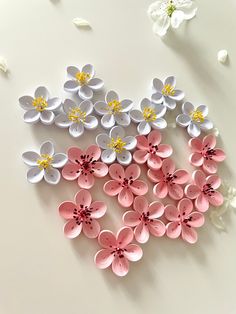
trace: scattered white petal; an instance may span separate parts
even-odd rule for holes
[[[217,58],[218,56],[218,61],[221,63],[225,63],[228,57],[228,53],[227,50],[220,50],[218,53]]]
[[[91,27],[89,22],[86,20],[85,19],[76,17],[76,18],[73,19],[74,26],[75,25],[78,27]]]
[[[0,56],[0,70],[4,72],[5,73],[6,73],[8,69],[7,64],[7,63],[6,59]]]

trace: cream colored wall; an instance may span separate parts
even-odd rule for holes
[[[208,222],[199,233],[199,242],[193,247],[179,241],[165,239],[152,239],[144,247],[144,257],[141,262],[132,264],[130,274],[124,279],[116,278],[111,272],[96,269],[93,262],[93,256],[97,249],[97,242],[81,237],[73,241],[65,239],[62,232],[63,220],[58,216],[57,206],[63,200],[72,198],[77,189],[76,184],[62,181],[56,188],[43,183],[36,186],[28,184],[25,177],[27,168],[22,164],[21,153],[31,148],[37,148],[42,141],[49,138],[54,139],[58,151],[63,150],[74,143],[83,147],[94,141],[95,131],[80,140],[72,140],[66,131],[55,127],[31,126],[24,124],[22,118],[23,112],[18,103],[18,97],[34,91],[35,86],[45,84],[54,95],[66,96],[62,89],[67,65],[81,65],[90,62],[95,65],[98,76],[104,79],[107,90],[114,89],[123,97],[129,97],[137,103],[142,97],[150,95],[149,85],[154,76],[164,77],[170,74],[176,74],[179,86],[185,90],[187,99],[197,104],[204,103],[209,106],[211,118],[220,130],[222,140],[220,144],[224,146],[228,156],[226,166],[222,168],[222,175],[236,185],[235,150],[235,118],[236,114],[235,91],[236,72],[235,15],[236,1],[197,0],[199,9],[197,17],[183,26],[176,33],[170,32],[163,41],[153,35],[146,11],[151,1],[143,0],[95,0],[91,1],[65,0],[0,0],[0,54],[8,59],[9,75],[0,74],[1,124],[1,163],[0,290],[0,314],[74,314],[113,313],[138,314],[143,313],[180,314],[233,314],[236,310],[235,296],[236,274],[235,270],[236,260],[235,242],[236,238],[236,216],[232,213],[226,216],[228,228],[227,233],[220,233]],[[119,208],[116,201],[104,196],[100,191],[103,179],[93,188],[94,195],[107,201],[109,208],[107,218],[103,220],[103,226],[115,230],[120,226],[123,209]],[[178,134],[166,134],[166,141],[175,142],[177,162],[181,164],[187,160],[187,152],[183,155],[187,137],[183,131],[178,129]],[[76,29],[71,21],[76,16],[88,19],[93,27],[91,31]],[[223,48],[229,51],[229,64],[220,65],[216,58],[218,50]]]

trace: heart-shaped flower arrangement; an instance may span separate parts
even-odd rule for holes
[[[176,80],[172,75],[163,82],[155,77],[153,81],[153,93],[150,100],[145,97],[141,102],[140,109],[133,108],[133,102],[128,99],[120,100],[116,92],[108,91],[103,101],[92,103],[93,94],[104,86],[103,81],[94,77],[94,66],[87,64],[80,70],[73,66],[67,68],[69,79],[64,85],[66,92],[77,93],[80,99],[77,103],[68,98],[62,104],[59,98],[52,98],[45,87],[36,88],[34,96],[24,96],[19,99],[20,106],[25,110],[24,121],[28,123],[42,122],[47,125],[55,123],[59,128],[68,128],[71,136],[75,138],[82,136],[85,131],[95,129],[100,121],[103,128],[108,131],[97,135],[95,144],[84,150],[78,147],[70,147],[66,153],[55,153],[53,144],[49,141],[42,143],[39,152],[31,151],[23,153],[23,160],[30,168],[27,173],[27,180],[32,183],[38,183],[43,179],[50,184],[57,184],[62,177],[66,180],[76,180],[80,189],[73,200],[63,202],[59,207],[59,213],[66,221],[64,228],[64,235],[72,240],[83,232],[87,238],[97,238],[102,248],[96,253],[94,260],[97,267],[103,269],[110,266],[116,275],[123,276],[127,274],[129,269],[129,261],[139,261],[144,253],[138,243],[146,243],[149,239],[150,234],[155,237],[167,236],[172,239],[180,237],[191,244],[197,241],[196,229],[204,224],[204,213],[212,206],[217,207],[223,204],[223,198],[218,189],[221,183],[220,178],[216,175],[218,162],[222,162],[225,158],[224,151],[216,147],[216,137],[211,133],[200,139],[201,131],[207,131],[213,128],[212,122],[207,119],[208,109],[203,104],[195,108],[189,101],[182,104],[182,113],[176,117],[176,123],[185,128],[190,136],[189,145],[192,151],[189,162],[198,169],[193,172],[192,176],[184,169],[176,169],[174,161],[170,157],[173,151],[170,145],[162,143],[161,130],[168,126],[164,116],[168,110],[174,110],[176,106],[184,97],[184,93],[176,88]],[[103,190],[109,196],[117,198],[120,205],[128,209],[123,216],[124,227],[115,234],[111,231],[102,229],[98,220],[106,214],[107,207],[105,203],[99,200],[93,200],[89,191],[97,179],[108,175],[112,178],[104,184]],[[148,193],[148,183],[139,179],[142,170],[139,165],[145,165],[148,178],[154,183],[153,193],[157,200],[151,203],[144,195]],[[137,137],[125,134],[124,127],[129,126],[131,122],[137,123]],[[167,198],[174,200],[164,206],[161,201]]]

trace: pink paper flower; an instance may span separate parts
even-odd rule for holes
[[[68,149],[68,155],[69,163],[66,164],[63,169],[62,172],[63,177],[67,180],[73,180],[78,179],[78,185],[82,188],[89,189],[93,186],[95,181],[94,177],[103,177],[107,175],[108,169],[107,165],[102,162],[98,161],[101,155],[101,151],[99,147],[95,145],[91,145],[86,151],[82,151],[81,149],[76,147],[72,147]]]
[[[98,238],[99,243],[103,248],[96,253],[94,260],[98,268],[104,269],[112,265],[112,271],[118,276],[124,276],[128,273],[129,269],[129,261],[133,261],[133,262],[137,261],[141,259],[143,254],[142,250],[139,246],[135,244],[131,244],[133,237],[133,232],[131,228],[127,227],[122,227],[118,232],[116,236],[110,230],[105,230],[101,232]]]
[[[157,130],[152,130],[147,137],[143,135],[136,136],[137,142],[137,146],[138,150],[136,150],[133,156],[135,162],[139,164],[143,164],[147,162],[148,167],[154,170],[157,170],[161,168],[162,164],[162,159],[169,157],[172,153],[173,151],[171,146],[166,144],[160,144],[162,137],[161,138],[161,133]]]
[[[153,182],[158,183],[154,186],[153,191],[153,193],[159,198],[165,198],[169,193],[169,196],[173,199],[178,200],[182,198],[184,194],[181,185],[185,184],[189,179],[189,175],[187,171],[182,169],[176,170],[175,169],[175,165],[173,161],[169,158],[168,158],[163,161],[162,166],[160,170],[148,170],[148,176],[151,180]]]
[[[75,197],[75,202],[67,201],[63,202],[59,207],[59,212],[62,217],[68,220],[64,227],[64,232],[65,236],[72,239],[76,237],[80,234],[82,229],[84,234],[89,238],[96,238],[100,231],[100,226],[96,219],[101,217],[105,214],[107,207],[105,203],[100,201],[94,201],[92,204],[92,198],[90,192],[86,190],[80,190]]]
[[[216,175],[211,175],[207,177],[206,176],[202,171],[198,170],[196,170],[193,174],[193,184],[190,184],[185,187],[185,193],[187,197],[191,199],[195,199],[195,206],[199,211],[204,212],[208,210],[210,204],[216,207],[220,206],[222,205],[224,200],[222,194],[219,192],[215,190],[220,187],[221,183],[221,182],[220,178]]]
[[[135,239],[140,243],[146,243],[149,238],[149,233],[156,237],[162,237],[165,233],[165,226],[162,221],[157,219],[162,216],[164,212],[164,208],[163,204],[157,201],[153,202],[149,205],[147,199],[142,196],[137,196],[134,200],[134,206],[133,204],[134,210],[132,211],[127,211],[123,216],[123,220],[124,224],[131,227],[135,227],[134,232]]]
[[[134,195],[143,195],[147,193],[148,189],[147,183],[138,179],[141,171],[139,166],[135,164],[132,164],[125,169],[119,164],[115,163],[109,167],[109,172],[110,176],[113,180],[108,181],[104,185],[104,192],[110,196],[118,195],[118,201],[120,205],[124,207],[128,207],[132,205],[134,197]]]
[[[189,146],[190,146],[193,152],[190,156],[189,160],[191,164],[197,167],[201,167],[202,165],[203,170],[207,173],[212,174],[217,172],[217,164],[218,162],[222,162],[226,157],[224,151],[215,147],[216,145],[216,140],[215,135],[211,134],[204,137],[202,141],[198,138],[191,139],[189,142]]]
[[[204,223],[204,218],[203,214],[196,211],[192,211],[193,207],[192,201],[186,198],[182,198],[178,203],[177,208],[173,205],[170,204],[165,207],[165,216],[170,222],[166,226],[167,236],[174,239],[179,237],[181,235],[183,239],[188,242],[194,244],[197,240],[197,231],[193,228],[201,227]]]

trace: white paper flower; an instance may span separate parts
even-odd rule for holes
[[[164,83],[159,79],[154,77],[153,82],[153,87],[154,93],[151,97],[152,102],[159,104],[162,103],[169,109],[171,110],[175,109],[176,105],[176,102],[182,100],[185,96],[183,91],[175,89],[176,83],[176,79],[174,76],[170,76],[165,79]]]
[[[105,97],[105,101],[100,101],[96,102],[94,106],[95,110],[98,114],[102,116],[101,122],[102,126],[106,129],[110,129],[111,128],[116,124],[117,124],[124,127],[128,126],[130,123],[130,118],[127,112],[129,112],[131,109],[133,105],[132,101],[128,99],[125,99],[120,101],[117,93],[113,91],[109,91],[106,95]]]
[[[194,1],[188,0],[162,0],[154,2],[150,5],[147,12],[150,19],[154,22],[153,27],[153,32],[160,36],[164,36],[171,25],[174,29],[178,28],[183,21],[192,19],[196,14],[197,8]]]
[[[46,87],[41,86],[37,88],[35,92],[34,97],[30,96],[23,96],[19,98],[19,102],[22,108],[26,111],[24,115],[24,121],[31,124],[35,124],[36,123],[40,120],[43,124],[48,125],[52,124],[54,122],[55,116],[54,111],[58,109],[61,105],[61,101],[58,97],[52,98],[51,99],[48,91]]]
[[[217,55],[217,58],[220,63],[225,63],[228,57],[228,53],[227,50],[223,49],[224,50],[220,50]]]
[[[188,134],[192,137],[197,137],[201,134],[201,130],[203,131],[207,131],[213,128],[213,123],[205,117],[208,115],[208,110],[207,106],[203,105],[201,105],[196,108],[195,109],[191,102],[185,102],[182,107],[182,111],[183,113],[177,116],[176,120],[177,124],[178,124],[183,127],[187,127]]]
[[[136,147],[137,141],[135,137],[131,136],[125,136],[125,130],[120,126],[115,126],[110,130],[109,135],[105,133],[100,134],[96,137],[96,141],[97,145],[104,149],[101,156],[101,159],[104,163],[109,164],[113,163],[116,159],[122,165],[129,165],[132,160],[132,155],[129,150],[133,150]]]
[[[103,87],[104,83],[102,80],[94,77],[95,73],[94,67],[90,64],[84,65],[81,71],[76,67],[74,66],[69,66],[67,69],[68,77],[69,75],[69,80],[65,82],[64,87],[65,91],[69,92],[74,93],[78,92],[78,94],[80,98],[85,100],[92,99],[93,95],[93,92],[99,90]]]
[[[85,100],[78,104],[73,101],[67,98],[63,104],[63,110],[64,112],[59,114],[55,119],[55,123],[58,127],[63,128],[69,128],[70,135],[76,138],[80,137],[84,132],[85,129],[91,130],[96,128],[98,126],[98,122],[97,118],[91,115],[93,108],[93,103],[89,100]]]
[[[234,209],[236,209],[236,188],[232,186],[227,182],[223,182],[221,186],[221,192],[224,198],[224,202],[220,207],[212,208],[210,215],[211,222],[219,229],[224,230],[226,229],[225,223],[222,216],[229,210]]]
[[[144,98],[141,102],[140,106],[142,110],[139,110],[135,109],[130,111],[130,116],[133,122],[138,123],[137,130],[139,134],[145,135],[149,134],[152,128],[155,129],[162,129],[166,128],[167,124],[166,120],[162,118],[165,114],[166,112],[166,108],[163,104],[159,104],[157,105],[153,103],[148,99]]]
[[[47,183],[55,185],[59,183],[61,176],[60,171],[56,168],[62,168],[66,163],[68,159],[66,154],[60,153],[54,153],[54,147],[51,141],[46,141],[41,145],[39,154],[34,151],[29,151],[22,154],[23,161],[29,166],[31,167],[27,173],[27,178],[30,183],[38,183],[44,178]]]

